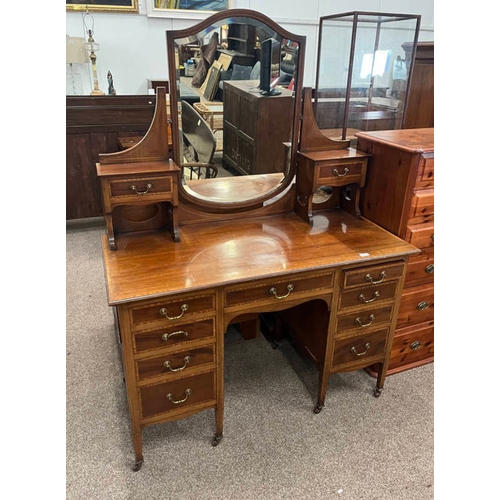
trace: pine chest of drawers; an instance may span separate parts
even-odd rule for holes
[[[419,248],[422,253],[410,257],[389,365],[388,375],[433,361],[434,345],[434,190],[434,128],[429,128],[387,131],[363,132],[357,134],[357,149],[370,154],[365,185],[362,191],[360,208],[363,216]]]

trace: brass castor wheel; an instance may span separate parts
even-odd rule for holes
[[[321,404],[317,403],[314,408],[313,412],[316,414],[319,414],[323,408],[325,406],[323,405],[319,405]]]
[[[376,388],[374,392],[374,397],[378,398],[378,396],[379,398],[382,392],[382,389]]]
[[[140,470],[143,464],[143,460],[139,460],[138,462],[137,460],[132,469],[135,473],[136,472]]]
[[[220,436],[214,435],[214,436],[212,440],[212,446],[217,446],[220,442],[222,438],[222,436]]]

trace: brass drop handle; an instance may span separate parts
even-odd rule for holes
[[[374,314],[370,314],[369,319],[370,321],[367,323],[363,324],[362,321],[361,317],[357,317],[355,320],[356,323],[363,328],[371,325],[375,319],[375,315]]]
[[[365,279],[373,284],[378,284],[382,283],[387,276],[386,272],[384,271],[382,271],[379,275],[379,279],[375,281],[372,277],[371,274],[367,274],[365,277]]]
[[[161,338],[162,338],[163,341],[168,341],[171,337],[179,335],[183,335],[187,337],[188,336],[188,332],[183,330],[179,330],[181,331],[176,331],[169,334],[163,334]]]
[[[342,177],[346,176],[349,171],[349,168],[345,166],[344,171],[341,175],[335,167],[332,172],[334,176],[341,177]]]
[[[171,393],[167,394],[166,397],[169,400],[174,404],[179,404],[185,402],[192,393],[192,390],[189,388],[185,390],[185,397],[182,399],[178,400],[174,400],[173,398],[173,394]]]
[[[130,188],[132,191],[139,195],[143,195],[148,193],[151,188],[152,190],[153,185],[150,183],[149,182],[146,186],[146,188],[144,191],[140,191],[138,190],[136,185],[131,185]]]
[[[168,369],[173,372],[178,372],[184,370],[187,366],[191,359],[190,356],[186,356],[183,360],[184,361],[184,365],[178,368],[172,368],[171,366],[171,362],[168,360],[163,363],[165,364],[163,364],[166,369]]]
[[[171,317],[169,316],[166,308],[162,308],[159,310],[159,314],[165,317],[170,320],[180,319],[183,315],[189,308],[188,304],[182,304],[180,308],[181,309],[181,313],[180,315]]]
[[[417,305],[417,309],[422,311],[423,310],[427,309],[429,307],[429,303],[426,301],[422,301]]]
[[[293,284],[288,284],[286,288],[288,292],[284,295],[279,296],[278,294],[277,296],[277,289],[274,287],[270,288],[269,293],[270,295],[274,295],[275,298],[279,299],[283,299],[287,298],[294,289],[294,288]]]
[[[367,343],[363,346],[365,347],[365,351],[361,353],[358,353],[355,346],[352,346],[351,348],[351,352],[353,352],[357,357],[362,356],[366,354],[370,348],[371,347],[369,343]]]
[[[421,342],[419,341],[415,341],[410,345],[410,349],[414,350],[418,350],[421,346]]]
[[[431,274],[433,274],[434,270],[434,264],[430,264],[425,268],[425,272]]]
[[[376,291],[375,291],[372,298],[370,299],[366,299],[364,295],[365,294],[360,294],[358,298],[359,298],[359,300],[365,303],[369,303],[375,301],[379,296],[380,298],[380,292]]]

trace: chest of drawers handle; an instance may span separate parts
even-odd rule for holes
[[[372,298],[370,299],[366,299],[364,295],[365,294],[360,294],[358,298],[359,298],[359,300],[365,303],[370,303],[374,301],[380,296],[380,292],[376,291],[375,291]]]
[[[415,341],[410,345],[410,349],[414,350],[418,350],[421,346],[421,342],[419,341]]]
[[[173,398],[173,394],[171,393],[167,394],[166,397],[169,400],[174,404],[179,404],[185,402],[191,394],[192,392],[193,391],[189,388],[185,390],[185,397],[182,399],[178,400],[174,400]]]
[[[180,308],[182,310],[181,311],[180,315],[171,317],[169,316],[166,308],[162,308],[159,310],[159,314],[165,317],[170,320],[180,319],[189,308],[188,304],[182,304]]]
[[[288,292],[284,295],[279,296],[278,294],[277,296],[277,289],[274,287],[270,288],[269,293],[270,295],[274,295],[275,298],[279,299],[283,299],[287,298],[294,289],[294,288],[293,284],[288,284],[286,288]]]
[[[171,337],[179,335],[183,335],[187,337],[188,336],[188,332],[183,330],[178,330],[180,331],[176,331],[169,334],[166,333],[161,336],[163,337],[161,337],[163,341],[168,341]]]
[[[425,268],[425,272],[431,274],[433,274],[434,270],[434,264],[430,264]]]
[[[351,348],[351,352],[353,352],[357,357],[362,356],[366,354],[370,348],[371,347],[369,343],[366,343],[364,347],[365,347],[365,351],[360,353],[358,353],[355,346],[352,346]]]
[[[349,171],[349,168],[345,166],[344,171],[341,175],[335,167],[332,171],[332,173],[333,175],[339,177],[343,177],[347,175]]]
[[[417,309],[422,311],[423,310],[427,309],[429,307],[429,303],[426,301],[422,301],[417,305]]]
[[[184,370],[187,366],[191,359],[190,356],[186,356],[183,360],[184,361],[184,365],[178,368],[172,368],[171,365],[170,361],[168,360],[164,362],[164,366],[167,370],[168,369],[173,372],[178,372]]]
[[[375,315],[374,314],[370,314],[368,323],[363,324],[362,321],[361,317],[357,317],[355,320],[356,323],[363,328],[371,325],[375,319]]]
[[[143,195],[148,193],[151,188],[152,190],[153,185],[150,183],[149,182],[146,186],[146,189],[143,191],[139,191],[135,185],[131,185],[130,188],[132,191],[139,195]]]
[[[384,271],[382,271],[379,276],[379,279],[376,281],[372,278],[371,274],[367,274],[365,277],[365,279],[373,284],[378,284],[382,283],[387,276],[386,272]]]

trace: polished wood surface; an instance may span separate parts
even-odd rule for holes
[[[131,234],[121,236],[118,250],[113,252],[103,245],[109,300],[110,305],[236,283],[249,280],[341,265],[367,263],[375,260],[418,253],[417,249],[367,220],[355,218],[344,212],[335,210],[314,214],[312,226],[307,226],[295,213],[239,221],[205,224],[201,226],[185,226],[180,228],[181,242],[176,244],[160,233],[137,237]]]

